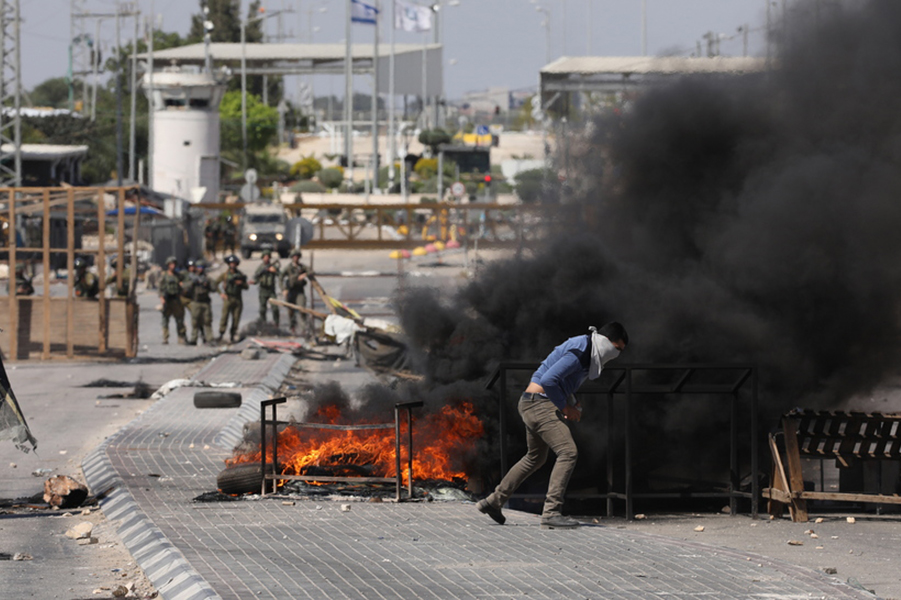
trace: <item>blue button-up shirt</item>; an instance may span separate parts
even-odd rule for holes
[[[553,350],[541,364],[531,377],[531,381],[541,386],[550,400],[561,410],[566,406],[567,398],[577,390],[588,377],[590,362],[591,344],[589,335],[580,335],[568,339]]]

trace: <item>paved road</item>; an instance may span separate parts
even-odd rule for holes
[[[815,571],[729,549],[594,525],[575,531],[542,531],[538,516],[510,511],[508,525],[496,526],[468,502],[398,503],[299,498],[287,506],[281,498],[195,504],[190,500],[211,487],[229,449],[217,432],[224,427],[234,429],[238,419],[255,414],[246,395],[243,409],[196,411],[190,404],[189,389],[172,393],[137,423],[114,438],[105,451],[112,470],[116,471],[141,511],[190,564],[193,580],[183,576],[177,589],[165,569],[144,568],[168,598],[481,598],[490,597],[579,598],[697,598],[867,598],[871,596]],[[303,361],[307,376],[313,381],[340,380],[345,389],[353,391],[369,378],[347,362]],[[161,564],[167,562],[142,545],[155,535],[130,522],[123,536],[148,563]],[[221,377],[234,377],[237,370],[244,367],[233,354],[216,360],[217,373],[205,368],[197,376],[211,382]],[[113,517],[133,514],[115,498],[104,509]],[[342,511],[341,503],[350,503],[350,511]]]
[[[37,462],[59,469],[71,469],[81,456],[105,440],[85,465],[95,479],[118,478],[122,484],[103,507],[121,538],[167,598],[423,597],[444,598],[515,597],[564,598],[624,598],[671,597],[865,598],[869,596],[814,571],[739,551],[612,528],[593,527],[567,532],[540,530],[536,516],[508,511],[509,525],[499,528],[467,503],[351,503],[351,511],[340,511],[342,501],[300,500],[289,506],[276,499],[220,503],[192,504],[191,498],[214,487],[215,476],[235,441],[241,422],[256,415],[253,402],[267,391],[259,386],[265,372],[286,364],[279,357],[242,363],[235,353],[223,354],[197,374],[198,380],[242,382],[246,406],[240,410],[197,411],[191,403],[192,389],[179,389],[148,409],[148,402],[96,400],[98,390],[77,387],[102,375],[121,380],[143,379],[153,384],[190,374],[216,351],[203,347],[162,346],[154,295],[141,295],[141,354],[131,365],[19,365],[9,373],[41,443],[41,457],[10,455],[10,446],[0,446],[0,485],[12,492],[33,492],[39,481],[27,474]],[[54,518],[0,519],[6,551],[32,550],[37,560],[26,563],[0,562],[1,597],[89,597],[97,583],[109,583],[111,572],[100,573],[96,546],[74,548],[61,536],[69,522]],[[342,278],[323,282],[332,295],[377,308],[393,291],[392,279],[356,280]],[[371,381],[347,361],[304,363],[311,380],[338,379],[349,390]],[[457,275],[446,267],[435,267],[432,274],[419,276],[450,290]],[[371,266],[365,257],[338,253],[329,256],[333,266]],[[256,317],[254,290],[245,295],[245,324]],[[20,463],[17,471],[5,466],[13,459]],[[245,261],[246,271],[253,271],[253,261]],[[140,418],[120,428],[143,410]]]

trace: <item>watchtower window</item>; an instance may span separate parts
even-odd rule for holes
[[[195,108],[208,108],[210,103],[209,99],[205,98],[190,98],[190,107]]]

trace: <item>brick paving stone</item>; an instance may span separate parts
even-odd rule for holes
[[[222,430],[254,415],[251,408],[197,411],[192,405],[193,388],[176,389],[107,444],[105,454],[137,506],[132,512],[136,529],[142,517],[153,526],[135,546],[159,544],[155,531],[177,550],[177,556],[191,567],[179,587],[171,584],[160,588],[165,598],[345,598],[349,599],[438,598],[650,598],[868,598],[872,596],[812,570],[729,549],[603,526],[587,526],[574,530],[541,530],[538,516],[507,510],[507,526],[497,526],[467,502],[399,503],[297,498],[294,505],[284,506],[279,498],[249,499],[234,502],[192,503],[193,497],[215,489],[215,479],[230,451],[215,442]],[[226,357],[213,362],[195,378],[206,381],[239,381],[248,386],[264,381],[264,361],[241,361]],[[351,503],[350,512],[341,512],[340,503]],[[144,571],[165,573],[160,564]],[[269,370],[278,362],[267,358]],[[341,372],[324,370],[331,377]]]

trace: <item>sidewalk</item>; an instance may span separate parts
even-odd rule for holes
[[[508,525],[498,527],[467,502],[391,503],[351,502],[349,511],[341,511],[341,503],[322,499],[298,500],[293,505],[274,499],[194,504],[191,499],[215,488],[215,480],[245,421],[257,417],[259,401],[278,385],[295,360],[289,356],[270,356],[260,361],[245,361],[236,355],[221,355],[194,377],[209,382],[241,381],[244,398],[241,409],[196,410],[192,404],[193,388],[178,388],[93,452],[83,466],[93,490],[117,482],[120,486],[102,505],[110,520],[119,520],[119,534],[164,598],[179,600],[209,598],[484,598],[488,597],[573,598],[696,598],[870,598],[874,597],[813,570],[735,550],[628,530],[589,525],[575,531],[541,530],[537,516],[508,510]],[[351,391],[369,380],[368,375],[348,362],[303,362],[311,381],[338,380]]]

